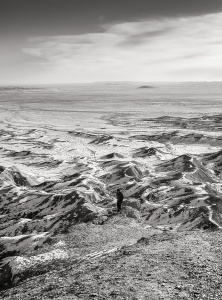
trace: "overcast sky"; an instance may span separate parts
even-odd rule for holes
[[[101,0],[0,0],[0,84],[70,83],[75,82],[113,81],[215,81],[222,81],[222,0]]]

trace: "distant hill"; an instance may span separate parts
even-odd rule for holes
[[[155,87],[152,86],[144,85],[137,88],[141,89],[150,89]]]

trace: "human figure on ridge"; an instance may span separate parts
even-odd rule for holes
[[[117,196],[117,210],[118,212],[121,211],[122,207],[123,197],[122,191],[121,193],[120,189],[117,189],[116,198]]]

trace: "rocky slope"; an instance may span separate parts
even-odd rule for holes
[[[220,230],[222,226],[222,187],[221,183],[222,161],[220,126],[221,116],[186,119],[182,118],[166,117],[155,119],[138,120],[138,124],[146,123],[153,131],[148,133],[144,129],[136,133],[120,114],[117,121],[117,116],[109,116],[108,122],[117,124],[123,130],[110,132],[99,130],[92,132],[85,130],[64,130],[43,126],[35,128],[23,124],[15,127],[9,124],[2,124],[0,135],[1,146],[0,153],[1,160],[0,173],[0,232],[1,288],[7,288],[20,283],[27,278],[53,270],[56,265],[68,260],[71,255],[74,265],[85,256],[80,253],[75,257],[72,243],[70,255],[68,238],[82,222],[94,227],[91,235],[95,234],[95,228],[103,228],[106,236],[105,230],[124,220],[127,232],[131,237],[122,244],[115,240],[119,250],[131,240],[136,243],[139,236],[143,238],[144,228],[146,234],[153,228],[175,232],[175,241],[184,235],[178,232],[190,230]],[[115,192],[120,187],[124,195],[124,207],[122,216],[116,215]],[[146,241],[142,240],[126,251],[142,251],[146,255]],[[81,239],[88,239],[91,233],[86,236],[81,235]],[[210,131],[211,125],[215,127],[215,132]],[[98,243],[101,247],[101,236]],[[85,296],[81,299],[89,299]]]

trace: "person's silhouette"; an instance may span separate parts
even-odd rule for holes
[[[123,197],[122,191],[121,193],[120,189],[117,189],[116,198],[117,196],[117,210],[118,212],[121,211],[122,207]]]

